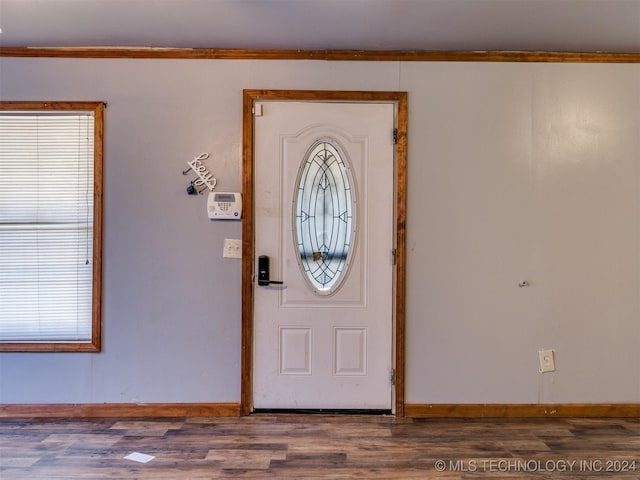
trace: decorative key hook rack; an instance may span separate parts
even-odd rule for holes
[[[209,172],[203,162],[205,160],[209,158],[209,154],[205,152],[194,158],[190,161],[186,162],[189,168],[181,172],[183,175],[187,175],[189,171],[193,171],[198,177],[192,180],[186,190],[189,195],[195,195],[202,194],[207,188],[211,191],[213,191],[216,185],[217,181],[213,174]]]

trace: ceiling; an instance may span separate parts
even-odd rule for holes
[[[0,47],[91,47],[95,46],[245,49],[416,50],[434,51],[471,50],[498,50],[639,53],[640,49],[640,0],[0,0]]]

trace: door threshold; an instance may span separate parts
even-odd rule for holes
[[[261,408],[253,410],[252,414],[289,414],[312,415],[369,415],[373,416],[378,415],[392,415],[391,409],[280,409]]]

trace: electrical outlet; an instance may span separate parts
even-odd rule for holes
[[[539,350],[539,361],[540,365],[539,372],[542,373],[548,372],[552,372],[556,370],[555,365],[555,350],[551,349],[545,350]]]
[[[225,239],[224,241],[223,254],[223,258],[242,258],[242,241],[239,239]]]

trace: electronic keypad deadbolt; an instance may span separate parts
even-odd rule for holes
[[[270,274],[269,257],[265,255],[260,255],[258,258],[258,285],[263,286],[267,286],[271,284],[283,284],[283,281],[276,281],[270,280]]]

